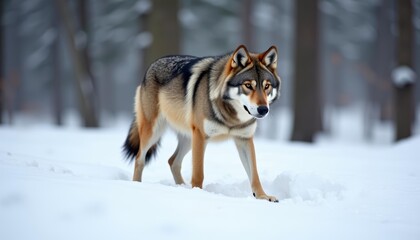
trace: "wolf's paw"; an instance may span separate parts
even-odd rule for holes
[[[271,202],[279,202],[279,201],[276,197],[267,195],[266,194],[256,195],[254,192],[253,195],[256,199],[263,199],[267,200]]]

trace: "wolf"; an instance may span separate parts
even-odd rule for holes
[[[204,177],[203,169],[205,148],[208,142],[229,139],[233,139],[249,180],[254,197],[274,202],[278,202],[277,198],[266,194],[263,189],[258,175],[253,137],[257,124],[257,120],[265,117],[269,113],[270,104],[278,98],[281,84],[281,80],[277,72],[277,63],[278,55],[276,46],[272,46],[263,53],[250,53],[244,45],[240,45],[234,52],[219,56],[201,57],[182,55],[165,56],[152,63],[148,69],[141,84],[137,87],[134,102],[134,111],[135,115],[123,147],[126,157],[131,161],[135,160],[133,181],[141,181],[144,167],[156,153],[162,135],[168,126],[176,132],[178,141],[177,148],[168,161],[174,179],[177,184],[184,184],[184,180],[181,174],[181,165],[185,155],[192,149],[192,176],[191,183],[192,187],[202,188]]]

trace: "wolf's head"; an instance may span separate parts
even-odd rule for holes
[[[263,118],[269,113],[269,105],[279,96],[280,82],[280,78],[277,74],[276,70],[277,66],[277,50],[275,46],[271,46],[267,51],[259,54],[249,53],[245,46],[241,45],[234,51],[225,67],[226,83],[223,94],[223,100],[235,102],[234,106],[238,113],[248,114],[255,118]]]

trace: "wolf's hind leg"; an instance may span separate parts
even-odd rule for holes
[[[178,145],[175,151],[168,161],[169,164],[176,184],[184,184],[184,181],[181,174],[181,168],[183,159],[187,153],[191,150],[191,139],[188,137],[184,135],[180,134],[177,135],[178,141]]]
[[[134,172],[133,177],[133,181],[142,181],[142,172],[145,166],[151,159],[156,153],[158,148],[160,139],[164,132],[166,128],[166,122],[163,118],[157,117],[154,121],[150,122],[146,121],[142,121],[138,128],[140,139],[140,146],[139,151],[136,157]]]
[[[133,180],[133,181],[137,181],[141,182],[142,178],[142,173],[145,165],[144,160],[139,159],[140,151],[139,154],[136,156],[134,169]]]

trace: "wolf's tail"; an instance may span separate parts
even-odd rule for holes
[[[126,159],[130,162],[132,162],[137,155],[139,151],[140,145],[140,141],[138,129],[136,120],[134,119],[131,124],[128,134],[123,146],[123,152],[125,156]]]
[[[136,120],[134,119],[131,124],[128,134],[123,146],[123,152],[125,156],[126,159],[130,162],[131,162],[135,159],[139,152],[140,148],[140,140],[138,128]],[[160,139],[156,144],[152,145],[148,150],[145,157],[145,163],[147,164],[150,160],[150,159],[156,155],[157,151],[158,148],[160,144]]]

